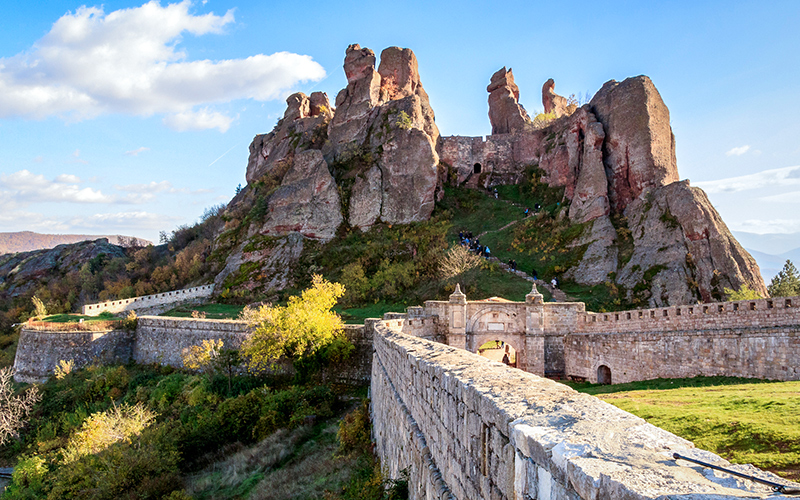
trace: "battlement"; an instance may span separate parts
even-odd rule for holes
[[[196,287],[150,295],[135,297],[131,298],[85,305],[82,308],[82,314],[89,316],[96,316],[104,312],[109,312],[114,314],[126,311],[140,311],[144,309],[160,308],[164,310],[169,309],[161,306],[171,306],[190,301],[211,296],[214,290],[214,284],[210,284]],[[163,311],[148,310],[152,314],[156,314]]]
[[[774,298],[717,303],[713,303],[601,313],[586,312],[579,318],[574,333],[636,333],[687,330],[721,329],[764,326],[783,326],[800,324],[800,297],[780,297]]]

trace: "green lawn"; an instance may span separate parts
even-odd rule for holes
[[[643,418],[653,424],[694,442],[697,447],[714,452],[735,463],[751,463],[795,480],[800,479],[800,382],[768,382],[746,379],[712,377],[689,379],[664,379],[611,386],[569,383],[574,389],[595,395],[620,408]]]
[[[190,305],[180,306],[171,310],[161,314],[161,316],[176,317],[192,317],[193,310],[206,313],[206,319],[237,319],[244,307],[243,305],[221,304],[203,304],[201,305]]]
[[[97,316],[89,316],[78,314],[70,314],[68,313],[51,315],[42,319],[43,322],[58,323],[65,323],[80,322],[80,320],[84,320],[84,322],[99,321],[106,321],[120,318],[108,312],[104,312]]]

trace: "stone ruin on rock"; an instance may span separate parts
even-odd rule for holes
[[[581,236],[570,244],[583,257],[561,277],[587,286],[610,283],[628,293],[638,287],[646,288],[651,307],[718,299],[725,287],[737,289],[745,284],[765,296],[767,292],[754,259],[737,243],[703,191],[679,179],[668,109],[651,80],[645,75],[607,83],[580,109],[555,92],[552,78],[541,88],[544,111],[555,118],[543,127],[534,126],[520,101],[520,90],[510,69],[502,68],[493,75],[487,88],[492,135],[485,137],[440,136],[429,99],[422,85],[416,58],[412,50],[390,47],[382,51],[378,68],[374,51],[355,45],[348,46],[343,63],[348,85],[337,94],[334,109],[325,93],[294,94],[287,99],[287,112],[270,133],[254,137],[247,166],[247,185],[228,206],[228,232],[247,222],[215,283],[218,288],[244,265],[257,267],[261,282],[245,281],[244,287],[279,290],[292,284],[291,274],[308,240],[329,241],[343,224],[366,232],[377,223],[398,224],[428,220],[445,183],[481,189],[524,182],[527,168],[537,167],[541,182],[564,191],[561,216],[581,227]]]

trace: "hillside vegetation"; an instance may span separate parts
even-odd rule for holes
[[[44,396],[21,440],[0,448],[0,463],[16,466],[12,483],[2,498],[6,500],[52,498],[120,499],[124,498],[215,499],[253,498],[258,499],[375,499],[394,498],[402,484],[388,490],[370,450],[368,408],[360,403],[362,390],[320,383],[296,384],[289,378],[235,377],[230,391],[226,378],[178,372],[172,369],[131,365],[112,367],[92,367],[70,373],[60,380],[53,378],[41,387]]]

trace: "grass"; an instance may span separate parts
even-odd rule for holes
[[[734,463],[750,463],[793,480],[800,480],[800,382],[774,382],[718,377],[688,379],[665,379],[608,386],[602,386],[584,383],[567,383],[577,390],[595,395],[620,408],[643,418],[653,424],[691,441],[700,448],[714,452]]]
[[[437,212],[444,211],[448,212],[451,226],[448,232],[448,240],[452,242],[458,241],[458,233],[463,230],[472,231],[474,236],[486,231],[494,231],[511,222],[522,218],[525,210],[509,203],[499,200],[482,191],[467,189],[458,189],[446,186],[444,200],[437,205]]]
[[[334,311],[338,313],[347,324],[363,324],[364,320],[368,318],[382,318],[385,313],[392,312],[404,313],[409,305],[401,303],[395,303],[379,302],[374,304],[368,304],[361,307],[343,308],[339,306],[335,307]]]
[[[180,306],[161,314],[161,316],[174,317],[192,317],[192,312],[197,311],[206,314],[205,319],[237,319],[244,308],[244,305],[224,304],[215,304],[189,305]]]
[[[105,321],[117,318],[113,314],[105,312],[107,313],[102,313],[98,316],[89,316],[77,314],[68,314],[70,313],[50,315],[44,318],[40,321],[51,323],[77,323],[83,320],[84,322]]]

